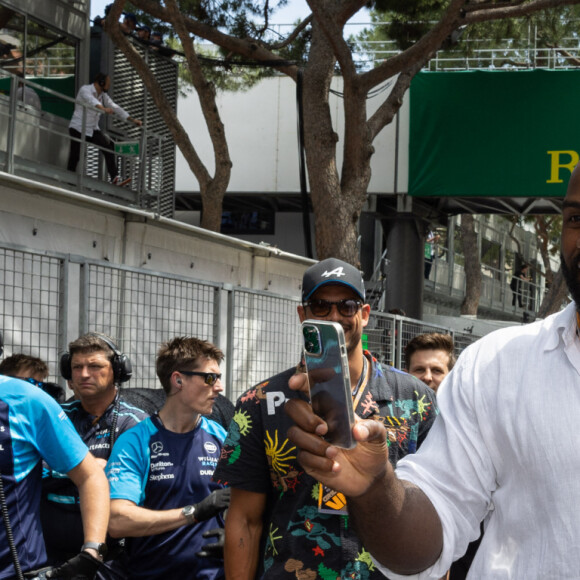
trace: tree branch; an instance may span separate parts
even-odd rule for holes
[[[504,2],[496,4],[489,2],[476,6],[469,10],[466,5],[464,23],[468,24],[492,20],[521,17],[546,9],[561,6],[579,4],[580,0],[531,0],[533,1],[523,3],[517,2]]]
[[[170,104],[167,100],[159,83],[137,51],[128,41],[120,28],[119,19],[126,0],[116,0],[105,21],[105,30],[143,80],[153,99],[163,119],[175,140],[183,145],[182,151],[196,177],[200,183],[207,182],[210,178],[209,174],[197,154],[187,134],[178,120]]]
[[[344,26],[347,20],[357,11],[366,4],[365,0],[352,0],[346,8],[333,0],[324,3],[319,0],[307,0],[314,17],[327,39],[339,64],[343,76],[345,80],[345,85],[350,82],[356,82],[357,76],[357,72],[354,63],[351,50],[344,38]]]
[[[215,100],[216,94],[213,85],[207,82],[196,54],[193,41],[187,30],[176,0],[164,0],[176,31],[182,44],[194,87],[197,92],[204,117],[213,146],[215,165],[215,171],[214,180],[224,184],[223,192],[229,183],[232,164],[230,157],[224,129]],[[205,192],[202,187],[202,194]]]
[[[281,49],[285,47],[295,40],[298,35],[311,23],[313,19],[313,15],[311,14],[306,18],[305,18],[283,42],[276,44],[268,44],[267,47],[271,50],[277,50]]]
[[[367,91],[409,67],[413,67],[415,63],[421,63],[422,67],[428,62],[453,30],[464,24],[462,12],[467,0],[452,0],[440,21],[416,43],[400,54],[390,58],[377,67],[361,75],[361,88]]]
[[[255,39],[239,39],[227,34],[222,33],[218,29],[200,22],[184,15],[185,25],[188,31],[196,36],[209,41],[231,52],[258,62],[268,61],[269,63],[277,61],[285,64],[286,61],[265,47]],[[133,0],[133,5],[156,18],[165,22],[170,22],[167,10],[154,0]],[[297,69],[295,65],[283,64],[271,67],[296,80]]]

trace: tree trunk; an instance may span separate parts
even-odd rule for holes
[[[124,5],[123,0],[115,0],[106,24],[105,29],[114,43],[123,53],[139,75],[168,127],[174,140],[199,183],[202,202],[202,214],[201,227],[215,231],[220,231],[223,198],[229,184],[232,163],[230,159],[224,128],[215,99],[215,87],[205,79],[190,37],[178,8],[175,0],[168,0],[167,21],[171,23],[180,37],[185,51],[193,83],[199,97],[201,107],[214,150],[215,168],[215,175],[211,176],[198,154],[177,116],[165,98],[163,91],[153,74],[139,54],[124,36],[119,28],[118,21]]]
[[[549,242],[548,225],[545,216],[539,215],[535,216],[534,225],[535,230],[538,242],[538,246],[544,267],[546,284],[550,285],[552,284],[554,275],[551,268],[549,249]]]
[[[475,221],[473,215],[469,214],[462,214],[461,219],[461,230],[463,251],[465,262],[464,268],[466,280],[466,294],[461,306],[460,314],[471,315],[477,315],[478,307],[481,293],[482,277],[477,235],[475,231]]]
[[[357,127],[359,132],[349,136],[351,140],[345,148],[341,181],[336,163],[336,152],[338,136],[333,127],[328,97],[336,60],[328,40],[318,29],[318,23],[314,22],[309,64],[304,73],[303,97],[304,113],[304,138],[310,188],[315,220],[315,236],[318,259],[335,257],[359,266],[359,254],[357,245],[359,217],[366,199],[366,192],[370,178],[370,141],[364,146],[360,136],[367,133],[365,99],[353,92],[344,95],[346,113],[345,126]],[[353,163],[353,140],[361,144],[357,149],[358,161]],[[366,147],[368,154],[362,157],[360,149]]]
[[[553,277],[553,281],[545,294],[538,312],[538,317],[543,318],[561,310],[563,304],[567,301],[568,295],[568,291],[562,272],[561,267]]]

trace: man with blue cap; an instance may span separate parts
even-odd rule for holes
[[[283,410],[286,399],[302,397],[287,386],[289,379],[303,368],[300,364],[298,368],[291,368],[251,388],[239,398],[214,479],[232,487],[231,501],[226,524],[225,565],[227,578],[232,580],[260,578],[269,579],[332,577],[380,578],[366,551],[350,525],[343,497],[307,475],[296,460],[297,450],[288,440],[287,431],[294,424]],[[303,275],[302,302],[298,307],[298,315],[301,322],[309,318],[338,322],[344,329],[355,413],[364,418],[372,417],[384,423],[389,433],[391,462],[395,463],[400,457],[415,451],[426,435],[436,415],[434,393],[417,379],[390,367],[383,366],[368,352],[363,350],[362,333],[369,320],[370,306],[366,304],[364,283],[360,270],[333,257],[311,266]]]

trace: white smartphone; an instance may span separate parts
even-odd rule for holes
[[[347,352],[343,328],[340,324],[334,322],[308,319],[301,324],[304,341],[304,355],[309,383],[311,403],[314,413],[324,419],[328,426],[328,431],[324,439],[328,442],[339,447],[349,449],[357,445],[351,432],[355,421],[354,417]]]

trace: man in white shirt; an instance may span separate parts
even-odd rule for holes
[[[83,130],[83,116],[85,116],[85,124],[84,129],[86,141],[93,143],[100,147],[105,159],[109,175],[113,184],[120,184],[116,159],[113,152],[115,143],[99,129],[99,121],[102,113],[116,115],[122,119],[133,122],[136,126],[142,126],[142,121],[131,117],[129,113],[115,103],[108,94],[111,83],[110,77],[103,73],[98,73],[93,83],[82,86],[77,95],[74,112],[69,127],[71,138],[68,166],[69,171],[75,171],[80,157],[80,140]],[[121,184],[126,184],[127,180]]]
[[[407,578],[439,578],[464,552],[469,542],[478,536],[480,522],[485,521],[485,533],[469,572],[469,579],[578,578],[578,543],[580,524],[576,509],[580,499],[580,486],[577,475],[580,469],[576,426],[580,410],[580,201],[580,166],[575,167],[563,205],[561,248],[562,269],[574,302],[563,311],[532,324],[507,328],[491,333],[467,348],[437,393],[440,413],[420,450],[398,462],[396,472],[387,460],[388,449],[383,426],[373,421],[359,421],[353,430],[359,445],[348,452],[330,446],[321,438],[327,427],[304,402],[294,399],[285,407],[298,426],[289,431],[290,440],[302,449],[297,458],[312,477],[347,496],[349,512],[358,534],[384,574],[392,580]],[[293,388],[302,388],[304,377],[295,377]]]

